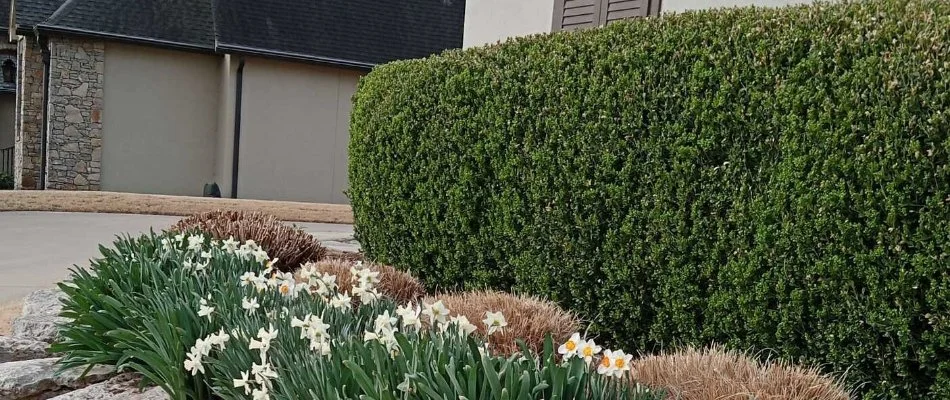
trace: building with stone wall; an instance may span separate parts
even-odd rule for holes
[[[418,58],[461,46],[465,1],[401,2],[370,0],[291,2],[275,0],[10,0],[6,7],[0,7],[0,16],[11,22],[7,29],[11,57],[16,63],[15,84],[10,87],[10,126],[6,135],[0,114],[0,148],[8,135],[13,147],[12,168],[16,189],[95,190],[201,196],[206,183],[217,183],[224,197],[270,199],[333,203],[346,203],[348,130],[350,101],[360,77],[376,65],[398,59]],[[0,112],[4,111],[0,84]]]

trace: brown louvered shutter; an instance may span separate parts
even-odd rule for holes
[[[554,16],[552,26],[552,31],[572,30],[605,25],[618,20],[640,17],[659,15],[662,0],[555,0]]]
[[[639,17],[655,16],[659,14],[660,0],[602,0],[601,8],[602,6],[600,24],[605,25],[620,20]]]
[[[566,31],[597,26],[600,25],[601,17],[602,4],[604,0],[555,0],[555,7],[552,28],[553,31]]]

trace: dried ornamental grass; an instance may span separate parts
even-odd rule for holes
[[[259,212],[231,211],[218,210],[194,215],[181,220],[170,229],[179,232],[197,229],[207,233],[216,239],[223,240],[232,237],[239,241],[254,240],[272,256],[278,258],[277,267],[282,271],[296,270],[301,264],[321,259],[326,253],[326,249],[313,236],[298,228],[286,225],[273,216]]]
[[[647,356],[633,362],[632,374],[635,381],[653,388],[666,390],[670,399],[691,400],[752,399],[764,400],[848,400],[849,395],[839,380],[824,375],[815,370],[795,366],[782,362],[760,363],[741,353],[716,347],[699,350],[691,348],[673,353]]]
[[[492,350],[504,354],[512,354],[520,351],[516,340],[521,339],[535,352],[540,351],[546,337],[549,333],[557,344],[562,342],[579,329],[579,320],[575,315],[562,309],[554,303],[533,297],[490,291],[476,291],[453,294],[444,294],[423,299],[424,304],[431,304],[441,300],[453,315],[463,315],[477,326],[479,335],[486,336],[486,326],[479,321],[485,320],[487,312],[500,312],[506,317],[507,325],[504,329],[489,336],[488,340]]]
[[[416,301],[425,294],[423,285],[411,275],[387,265],[368,263],[368,267],[379,272],[379,283],[375,286],[381,294],[392,299],[397,304],[405,304],[411,301]],[[344,259],[328,259],[303,266],[313,265],[318,272],[336,276],[336,281],[341,292],[352,292],[352,276],[350,270],[355,262]]]

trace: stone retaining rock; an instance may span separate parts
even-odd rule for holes
[[[34,292],[27,296],[24,300],[22,312],[22,316],[58,316],[62,309],[62,300],[67,297],[60,289],[43,289]]]
[[[39,316],[25,315],[15,319],[13,323],[12,334],[13,338],[26,339],[51,343],[57,339],[59,334],[59,329],[58,324],[69,322],[69,319],[56,316]]]
[[[156,387],[147,388],[143,391],[138,388],[139,381],[137,377],[131,374],[124,374],[115,377],[107,381],[91,385],[84,388],[51,398],[54,400],[167,400],[171,398],[160,388]]]
[[[0,363],[25,360],[35,359],[48,357],[47,349],[49,344],[44,342],[28,339],[0,336]]]
[[[90,384],[103,381],[114,375],[113,368],[98,366],[92,368],[81,380],[79,375],[83,372],[83,368],[74,368],[58,374],[57,358],[46,358],[37,360],[17,361],[0,364],[0,400],[42,399],[49,398],[48,394],[58,394],[66,390],[82,388]]]
[[[22,315],[13,321],[13,337],[18,338],[52,343],[58,336],[58,329],[57,324],[68,322],[70,320],[59,316],[62,310],[62,301],[66,296],[60,289],[42,289],[32,293],[25,298],[22,310]]]

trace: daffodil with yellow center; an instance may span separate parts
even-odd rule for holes
[[[578,356],[582,357],[588,365],[592,362],[593,356],[601,352],[601,347],[596,345],[593,340],[588,340],[586,341],[581,341],[578,352]]]
[[[618,350],[612,353],[612,361],[613,363],[611,373],[614,377],[620,378],[630,371],[630,363],[633,356],[629,354],[625,354],[622,350]]]
[[[567,341],[558,348],[558,353],[562,355],[565,360],[569,359],[574,356],[578,355],[577,350],[581,342],[580,333],[574,333]]]
[[[614,365],[613,356],[613,352],[609,350],[605,350],[598,366],[597,372],[602,375],[609,375],[613,373]]]

